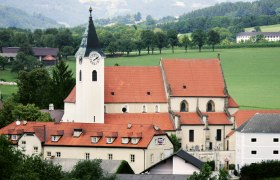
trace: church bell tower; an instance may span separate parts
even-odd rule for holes
[[[90,7],[89,11],[90,13],[88,26],[85,32],[79,49],[76,54],[76,118],[75,122],[92,123],[104,123],[104,65],[105,55],[102,53],[94,24],[92,18],[92,8]]]

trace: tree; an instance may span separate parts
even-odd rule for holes
[[[9,124],[13,122],[15,120],[12,114],[12,111],[16,105],[16,104],[13,99],[10,98],[5,101],[4,100],[3,107],[0,111],[0,128],[4,127]]]
[[[174,30],[169,30],[168,32],[167,30],[167,35],[168,41],[170,45],[172,48],[172,53],[174,53],[174,45],[175,47],[178,43],[178,33]]]
[[[211,30],[210,30],[207,35],[207,43],[212,46],[213,53],[214,51],[214,46],[219,43],[220,43],[220,37],[219,33],[215,32],[217,31]]]
[[[28,43],[23,43],[20,47],[18,52],[21,52],[25,54],[26,55],[34,56],[32,55],[34,55],[31,45]]]
[[[222,168],[219,170],[219,176],[218,180],[229,180],[230,179],[228,173],[228,171],[226,169]]]
[[[54,96],[50,95],[52,102],[56,108],[60,108],[63,109],[64,105],[64,99],[66,98],[73,88],[75,84],[75,80],[73,77],[73,73],[69,68],[69,67],[64,61],[60,61],[55,67],[52,71],[51,89],[50,93],[55,92],[56,95]]]
[[[74,50],[72,46],[63,46],[62,49],[62,54],[65,58],[66,56],[66,60],[68,56],[73,54]]]
[[[154,19],[153,19],[151,15],[148,15],[146,18],[146,25],[149,27],[151,27],[155,25],[156,23]]]
[[[5,66],[9,64],[8,59],[9,58],[3,57],[0,55],[0,64],[2,68],[2,70],[5,70]]]
[[[141,39],[139,39],[134,42],[135,46],[138,51],[138,54],[140,57],[141,53],[142,48],[146,47],[144,45],[144,44]]]
[[[25,106],[21,104],[17,104],[12,111],[12,116],[13,114],[14,119],[25,120],[32,121],[47,122],[51,121],[51,118],[49,114],[48,113],[44,113],[40,111],[40,109],[33,104],[28,104]]]
[[[42,45],[42,39],[43,31],[40,29],[35,29],[33,33],[33,42],[36,47],[41,47]]]
[[[111,41],[113,42],[110,42],[107,48],[108,51],[114,56],[117,51],[118,46],[116,42],[115,41]]]
[[[31,71],[33,69],[37,67],[39,67],[40,63],[35,57],[30,55],[26,55],[25,53],[21,52],[19,52],[16,57],[16,58],[12,63],[12,67],[11,71],[14,72],[19,72],[21,70]]]
[[[187,179],[189,180],[214,180],[217,178],[215,177],[211,177],[212,173],[211,168],[207,163],[203,163],[205,164],[203,165],[201,171],[199,173],[195,172]]]
[[[200,53],[201,51],[201,49],[204,44],[205,44],[206,38],[206,33],[202,30],[197,30],[193,32],[191,36],[192,38],[192,42],[196,45],[198,46],[199,50]]]
[[[172,143],[174,147],[174,152],[176,152],[181,148],[181,144],[178,139],[176,135],[175,134],[171,134],[171,137],[170,138]]]
[[[135,22],[136,21],[140,21],[142,18],[142,16],[140,12],[136,12],[138,13],[134,15]]]
[[[145,30],[141,32],[141,37],[142,41],[147,49],[148,50],[148,54],[150,54],[150,48],[152,44],[154,39],[154,35],[153,31],[149,30]]]
[[[76,164],[71,172],[71,176],[76,179],[83,180],[102,179],[115,179],[115,177],[114,175],[110,176],[105,176],[102,167],[101,169],[101,164],[102,160],[98,159],[94,159],[96,160],[88,160],[80,161]]]
[[[254,30],[257,32],[261,32],[261,28],[259,26],[255,26],[257,27],[254,27]]]
[[[192,43],[191,42],[188,36],[186,35],[184,35],[181,40],[181,43],[185,49],[185,52],[187,52],[187,50],[188,46]]]
[[[70,30],[68,29],[61,29],[55,36],[55,41],[56,47],[59,47],[57,48],[62,49],[63,46],[71,46],[73,41],[72,34]]]
[[[50,102],[50,88],[50,83],[51,79],[47,70],[43,68],[38,68],[28,72],[24,71],[20,71],[18,77],[18,92],[16,96],[19,103],[21,103],[25,105],[28,104],[34,104],[40,108],[46,108]],[[55,92],[56,91],[52,92],[51,93],[57,93]],[[51,97],[55,95],[51,94]]]
[[[155,33],[156,38],[156,42],[158,49],[159,47],[160,55],[162,51],[162,48],[166,47],[168,43],[167,40],[167,36],[164,32],[160,31]]]
[[[11,30],[5,29],[1,29],[0,32],[0,49],[3,47],[8,47],[10,46],[12,42],[13,32]]]

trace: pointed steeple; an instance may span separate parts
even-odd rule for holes
[[[96,31],[92,18],[92,8],[90,7],[89,11],[90,13],[88,26],[84,33],[80,47],[76,54],[76,56],[88,57],[91,51],[96,51],[103,55],[103,54],[101,51],[101,46],[100,46]]]

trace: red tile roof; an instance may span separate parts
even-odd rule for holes
[[[234,114],[236,123],[236,128],[238,128],[240,126],[252,117],[257,113],[263,113],[261,114],[268,113],[280,113],[280,110],[240,110],[238,111]]]
[[[167,102],[167,100],[162,77],[161,70],[159,66],[155,67],[135,67],[115,66],[110,67],[105,67],[105,103],[109,103],[124,102],[128,103],[131,102]],[[111,94],[114,93],[114,95]]]
[[[145,125],[133,124],[129,129],[127,125],[107,124],[79,123],[64,123],[42,122],[29,122],[25,125],[21,124],[22,125],[18,125],[14,122],[9,125],[1,129],[0,130],[0,134],[10,134],[19,130],[23,132],[35,133],[39,138],[45,145],[54,146],[76,146],[105,147],[120,147],[143,148],[147,148],[151,141],[154,136],[159,135],[166,135],[166,133],[161,130],[155,130],[154,125]],[[127,134],[129,134],[133,137],[141,137],[141,138],[138,144],[134,144],[130,143],[126,144],[122,144],[122,137],[127,137]],[[58,142],[51,142],[51,135],[61,133],[63,129],[63,134]],[[83,131],[80,137],[73,137],[73,129],[82,129]],[[106,136],[116,137],[115,141],[111,144],[106,144]],[[96,136],[102,136],[100,140],[95,144],[91,143],[91,138]],[[44,128],[46,131],[46,138],[44,135]],[[142,133],[146,135],[142,137]],[[23,134],[21,133],[15,133],[18,134]]]
[[[69,103],[75,103],[76,101],[76,86],[75,86],[70,93],[66,98],[64,101],[64,102]]]
[[[182,125],[202,125],[204,124],[202,120],[196,112],[181,112],[177,114],[181,115],[180,116],[180,121]],[[208,113],[204,113],[202,114],[208,115],[208,124],[211,125],[230,125],[232,124],[225,113],[213,112],[209,113],[208,111]]]
[[[44,57],[43,60],[46,61],[55,61],[56,60],[52,55],[48,55]]]
[[[229,96],[228,103],[228,107],[233,108],[238,108],[239,106],[234,100],[231,96]]]
[[[178,113],[180,116],[180,123],[183,125],[202,125],[204,124],[200,117],[199,116],[196,112],[182,112]]]
[[[105,103],[133,103],[137,102],[156,103],[166,103],[167,99],[163,83],[160,67],[135,67],[115,66],[113,67],[105,67]],[[64,101],[70,103],[75,103],[76,99],[76,90],[75,87]]]
[[[172,120],[169,114],[170,113],[125,113],[121,114],[105,114],[105,124],[130,124],[128,123],[135,124],[143,124],[141,125],[152,124],[157,126],[161,129],[165,131],[171,131],[175,130],[175,128]]]
[[[171,96],[202,96],[221,97],[225,97],[224,90],[225,86],[220,64],[219,59],[209,59],[205,60],[199,59],[166,59],[162,61],[164,69],[166,75],[167,83],[170,84],[171,90]],[[184,85],[187,88],[183,88]]]

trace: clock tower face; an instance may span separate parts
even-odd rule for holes
[[[90,61],[93,65],[97,65],[100,61],[101,59],[101,55],[99,53],[95,52],[91,52],[89,55],[89,59]]]

